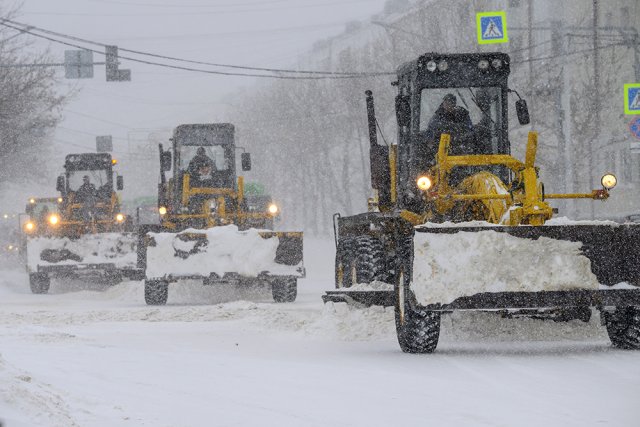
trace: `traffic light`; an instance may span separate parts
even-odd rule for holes
[[[105,46],[106,58],[106,81],[131,81],[131,70],[119,70],[118,53],[118,46]]]

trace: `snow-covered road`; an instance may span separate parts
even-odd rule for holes
[[[167,307],[149,307],[144,304],[142,282],[128,282],[113,288],[81,290],[77,285],[53,282],[50,295],[31,295],[24,272],[5,270],[0,279],[0,418],[4,427],[51,426],[369,426],[409,425],[502,426],[640,426],[640,352],[613,350],[595,315],[590,323],[557,324],[530,320],[502,320],[483,314],[458,314],[444,318],[440,344],[435,355],[408,355],[400,352],[395,336],[392,309],[348,309],[344,304],[323,306],[319,295],[333,286],[333,242],[308,240],[305,255],[309,278],[300,281],[298,301],[289,305],[273,304],[267,291],[223,296],[218,289],[186,285],[171,289]]]

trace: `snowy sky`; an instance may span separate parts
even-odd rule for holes
[[[59,32],[126,48],[202,61],[269,67],[286,67],[295,62],[296,56],[309,48],[314,41],[342,32],[346,21],[366,19],[383,8],[384,0],[136,0],[24,0],[22,10],[16,21]],[[132,70],[132,81],[127,83],[105,82],[104,66],[96,66],[94,79],[63,81],[63,88],[78,87],[79,93],[67,107],[54,141],[65,152],[95,148],[95,135],[114,135],[114,151],[128,152],[130,141],[143,130],[172,128],[181,123],[221,121],[224,117],[224,96],[242,85],[251,86],[255,79],[217,76],[163,68],[122,60],[119,68]],[[50,46],[51,52],[62,61],[64,49],[75,49],[39,40],[37,46]],[[94,54],[94,61],[104,61],[104,56]]]

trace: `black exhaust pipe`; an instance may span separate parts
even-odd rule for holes
[[[368,121],[369,139],[371,148],[377,146],[377,130],[375,114],[374,103],[373,95],[371,90],[367,90],[365,93],[366,97],[367,117]]]
[[[365,91],[366,99],[367,113],[370,147],[370,159],[371,181],[372,188],[378,191],[378,206],[382,212],[391,208],[390,184],[389,147],[378,145],[377,140],[377,123],[375,113],[373,96],[371,90]]]

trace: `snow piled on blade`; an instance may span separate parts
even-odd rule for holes
[[[542,237],[536,240],[518,238],[505,233],[489,231],[479,232],[460,232],[453,234],[416,233],[414,240],[414,255],[413,278],[411,286],[419,303],[423,305],[440,303],[445,304],[453,302],[456,298],[484,292],[513,292],[524,291],[529,292],[576,289],[598,289],[599,284],[595,276],[591,271],[589,259],[580,253],[581,243],[558,240]]]
[[[279,238],[275,236],[264,239],[260,234],[260,230],[254,229],[239,231],[236,225],[215,227],[205,230],[188,229],[180,233],[148,233],[155,241],[155,245],[147,245],[147,265],[146,274],[147,278],[161,278],[169,276],[209,276],[212,272],[221,277],[226,273],[236,273],[248,277],[255,277],[262,273],[299,275],[296,270],[296,266],[284,266],[275,262],[277,248],[279,244]],[[206,235],[206,241],[202,244],[194,244],[179,237],[180,234],[187,235]],[[186,257],[179,255],[191,251]]]
[[[553,225],[601,225],[599,226],[605,225],[619,228],[620,224],[614,221],[608,220],[574,220],[567,217],[554,217],[547,221],[544,225],[552,226]]]
[[[342,292],[365,291],[393,291],[395,287],[391,284],[375,280],[370,283],[359,283],[352,286],[348,288],[343,288],[335,289],[334,291]]]
[[[29,239],[27,243],[27,258],[28,266],[31,271],[37,271],[37,266],[68,265],[104,264],[110,263],[118,268],[135,267],[137,263],[137,236],[133,233],[101,233],[97,234],[86,234],[77,239],[71,239],[64,237],[40,237]],[[58,252],[67,251],[71,258],[65,256],[59,262],[51,262],[41,259],[41,253],[48,250],[53,250]]]

